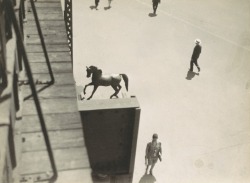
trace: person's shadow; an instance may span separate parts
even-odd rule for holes
[[[140,183],[155,183],[156,181],[156,179],[153,175],[149,174],[144,174],[141,178],[139,182]]]
[[[90,7],[91,10],[96,9],[96,6],[93,5],[91,6]]]
[[[150,17],[156,17],[157,15],[158,14],[150,13],[147,15]]]
[[[200,76],[198,75],[200,74],[189,70],[187,73],[186,79],[188,80],[192,80],[195,76],[196,75]]]
[[[108,10],[111,9],[111,6],[106,6],[108,7],[104,7],[104,10]]]

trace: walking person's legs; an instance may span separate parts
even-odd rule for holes
[[[95,0],[95,8],[97,9],[99,2],[99,0]]]
[[[147,174],[149,166],[150,165],[146,165],[146,169],[145,174]]]
[[[153,3],[153,8],[154,14],[156,14],[157,6],[158,8],[158,3],[153,2],[155,3]]]
[[[198,70],[198,72],[200,72],[200,68],[198,64],[198,60],[196,60],[198,59],[194,60],[194,62],[193,62],[196,66]]]
[[[149,167],[151,167],[150,170],[152,169],[152,164],[153,164],[152,158],[149,158],[147,159],[147,163],[146,163],[146,171],[145,172],[146,175],[148,172]],[[151,171],[150,172],[151,172]]]
[[[193,59],[191,59],[190,64],[190,70],[188,71],[193,71],[193,66],[194,62]]]
[[[150,174],[152,175],[153,173],[153,169],[155,165],[155,163],[152,163],[150,170]]]

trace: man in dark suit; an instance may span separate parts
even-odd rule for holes
[[[195,64],[198,70],[198,72],[200,72],[200,68],[198,64],[198,59],[200,55],[202,48],[200,44],[201,44],[201,40],[200,39],[196,39],[195,42],[196,46],[194,48],[190,63],[190,71],[193,71],[193,65]]]
[[[153,10],[155,15],[156,13],[156,12],[158,5],[160,2],[160,0],[152,0],[153,6]]]

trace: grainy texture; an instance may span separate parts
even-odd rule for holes
[[[76,97],[71,56],[70,55],[66,31],[62,13],[60,0],[55,0],[51,1],[39,1],[35,3],[43,34],[49,58],[55,79],[55,83],[50,86],[43,84],[36,85],[36,90],[38,91],[38,95],[49,135],[51,144],[54,154],[55,161],[59,172],[59,183],[64,181],[60,176],[68,173],[75,176],[70,180],[73,181],[84,174],[88,182],[92,182],[90,176],[90,169],[87,152],[85,146],[80,116],[77,108]],[[25,179],[33,178],[34,180],[46,178],[46,172],[51,171],[51,169],[46,149],[44,137],[41,129],[35,105],[32,97],[23,102],[22,121],[17,123],[17,127],[22,133],[22,155],[20,171],[21,176]],[[33,74],[34,81],[39,83],[42,82],[50,81],[50,77],[37,29],[35,23],[32,10],[30,5],[28,5],[27,23],[25,25],[26,49]],[[29,85],[23,85],[21,88],[24,99],[32,94]]]

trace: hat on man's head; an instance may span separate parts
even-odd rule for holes
[[[156,134],[153,134],[153,138],[158,138],[158,134],[154,133]]]
[[[196,44],[201,44],[201,40],[197,38],[195,41]]]

